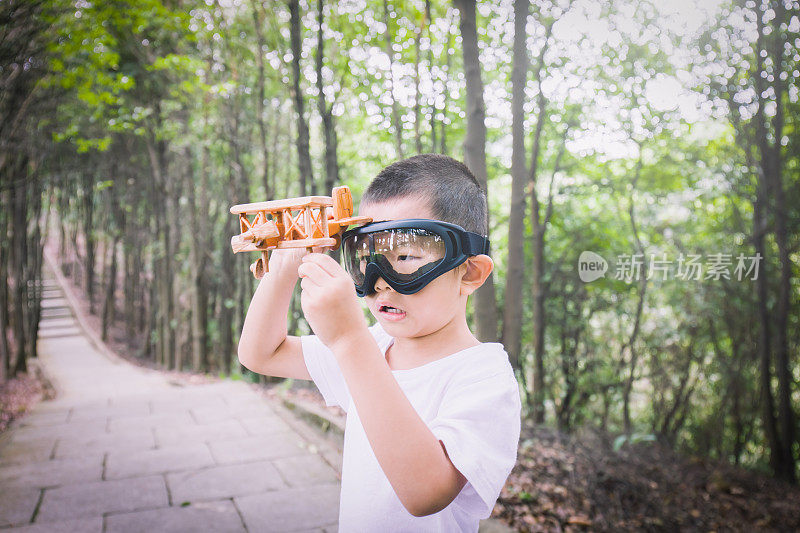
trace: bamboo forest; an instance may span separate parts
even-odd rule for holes
[[[752,528],[778,531],[799,528],[800,395],[800,4],[799,0],[337,0],[3,0],[0,4],[0,378],[5,387],[29,373],[39,351],[44,272],[50,261],[79,291],[103,341],[142,367],[287,389],[307,386],[253,373],[239,364],[236,347],[257,282],[248,269],[253,255],[231,253],[231,237],[239,233],[239,220],[228,210],[237,204],[329,194],[340,184],[350,187],[355,205],[372,179],[388,164],[420,153],[443,153],[465,163],[487,193],[493,273],[468,303],[468,321],[477,339],[503,344],[519,383],[524,423],[515,481],[506,486],[495,513],[519,530],[715,530],[700,508],[693,523],[602,516],[588,504],[561,517],[555,488],[544,504],[545,485],[562,483],[536,468],[540,450],[590,450],[598,438],[621,465],[633,464],[635,454],[665,454],[684,465],[696,460],[756,476],[775,486],[725,479],[725,497],[734,500],[739,490],[777,494],[764,522],[746,519]],[[287,319],[289,334],[309,335],[297,285]],[[624,480],[631,501],[660,488]],[[587,492],[610,489],[597,477]]]

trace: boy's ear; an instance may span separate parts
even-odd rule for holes
[[[480,254],[469,258],[464,264],[466,268],[461,280],[461,295],[469,295],[482,286],[493,270],[493,260],[487,255]]]

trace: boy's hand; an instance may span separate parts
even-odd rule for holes
[[[287,276],[296,280],[295,274],[302,261],[302,257],[307,253],[305,248],[289,248],[285,249],[275,249],[270,253],[269,262],[270,271],[278,273],[282,277]]]
[[[308,253],[306,248],[286,248],[284,249],[274,249],[270,254],[269,261],[270,271],[279,273],[281,277],[287,276],[295,280],[298,273],[298,267],[301,265],[303,257]],[[313,252],[318,252],[324,250],[321,248],[314,248]]]
[[[301,305],[306,319],[314,332],[326,346],[332,349],[337,343],[361,332],[368,327],[357,298],[352,279],[334,259],[324,254],[313,253],[304,256],[297,273],[301,278]]]

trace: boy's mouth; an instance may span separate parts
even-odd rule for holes
[[[378,306],[379,315],[386,319],[395,321],[403,319],[406,315],[405,311],[390,305],[386,304],[382,304]]]

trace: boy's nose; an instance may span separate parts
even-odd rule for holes
[[[375,280],[374,288],[375,292],[380,292],[389,289],[391,289],[391,287],[382,277],[378,277],[376,281]]]

